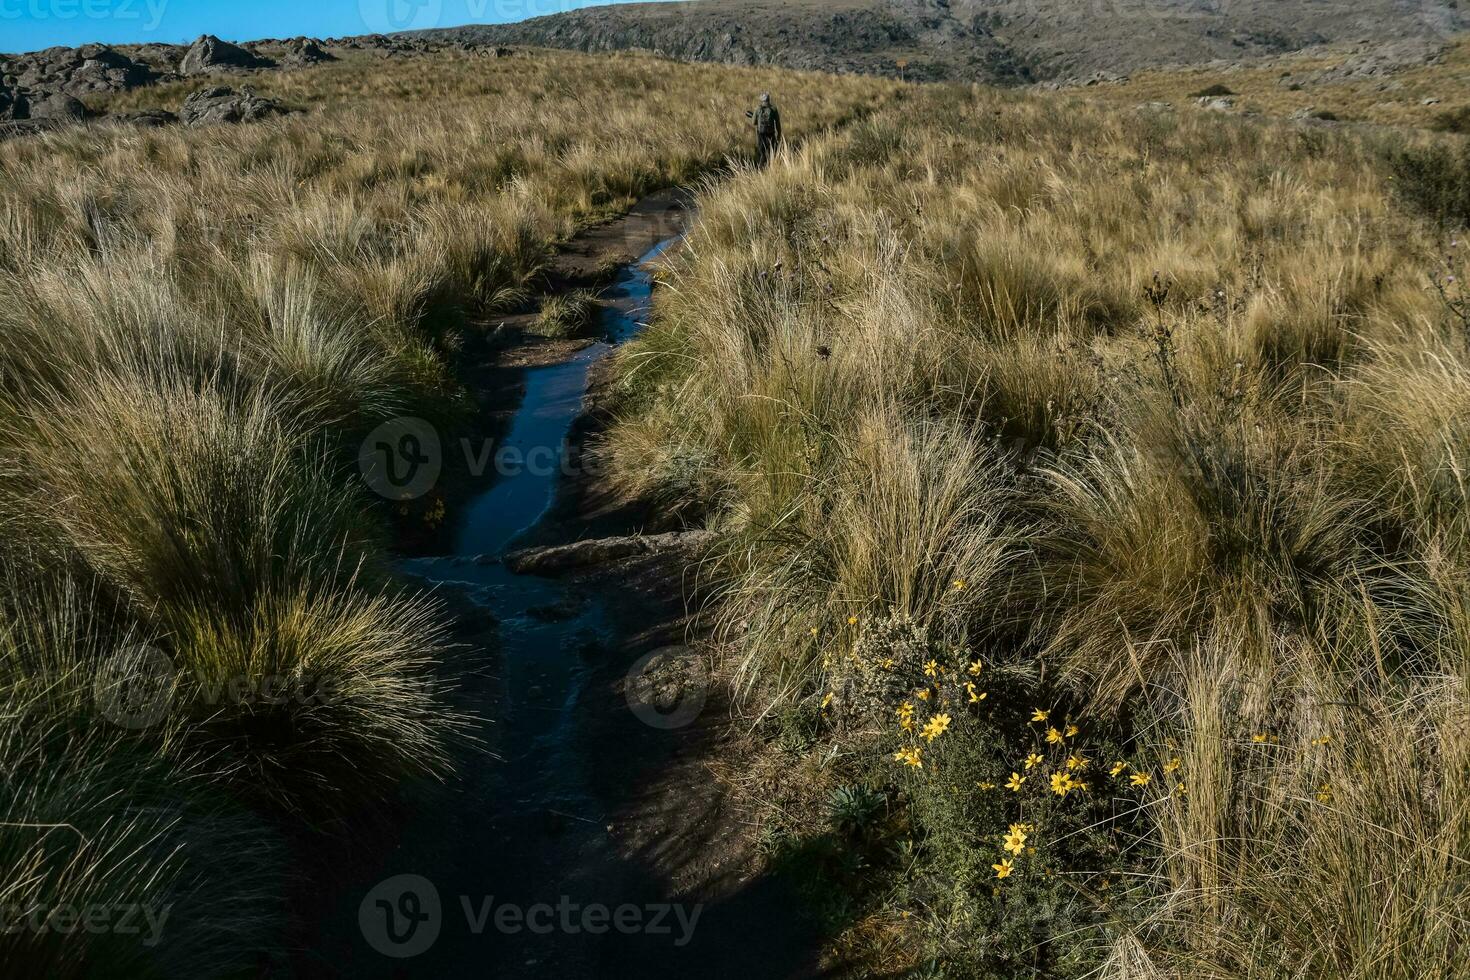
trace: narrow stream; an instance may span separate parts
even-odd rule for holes
[[[488,734],[500,758],[479,760],[456,780],[454,812],[417,814],[388,864],[389,873],[421,875],[434,883],[442,903],[444,927],[433,949],[414,959],[412,975],[541,976],[579,967],[600,975],[593,965],[607,953],[596,942],[559,935],[510,937],[467,929],[460,896],[480,902],[485,895],[523,906],[562,900],[615,903],[618,891],[643,888],[624,881],[592,778],[576,711],[600,652],[615,643],[602,601],[554,580],[511,574],[496,560],[545,517],[556,497],[570,429],[582,411],[592,366],[638,332],[649,313],[653,278],[647,265],[678,238],[669,238],[627,267],[602,296],[600,323],[605,338],[564,363],[527,371],[524,398],[500,447],[516,465],[500,467],[496,484],[465,507],[451,557],[403,559],[403,570],[421,581],[455,586],[499,619],[499,674],[503,696]],[[391,960],[365,963],[367,975],[390,975]]]
[[[527,371],[524,399],[500,448],[513,467],[489,490],[471,502],[465,509],[453,552],[461,556],[500,555],[513,540],[534,526],[544,515],[555,497],[566,439],[582,409],[591,367],[641,330],[651,302],[652,279],[647,266],[678,238],[670,238],[660,243],[623,271],[604,293],[599,325],[604,339],[580,351],[567,362]]]
[[[511,462],[494,485],[466,506],[455,537],[454,555],[479,561],[451,566],[431,559],[406,559],[404,569],[425,582],[446,582],[465,589],[500,619],[501,662],[506,698],[497,741],[505,758],[502,776],[517,792],[516,802],[528,815],[563,821],[569,813],[585,820],[591,797],[573,745],[576,727],[571,716],[586,676],[585,660],[605,632],[600,605],[571,595],[558,581],[511,574],[502,564],[484,559],[503,555],[516,540],[535,528],[554,502],[562,473],[567,438],[584,405],[591,367],[640,330],[649,314],[652,287],[651,264],[676,238],[663,241],[623,271],[604,293],[599,323],[604,337],[565,362],[527,371],[524,396],[500,448]]]

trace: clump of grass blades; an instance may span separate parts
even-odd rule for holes
[[[574,290],[547,297],[543,303],[535,321],[534,332],[548,338],[571,338],[585,335],[595,324],[598,307],[595,293],[589,290]]]
[[[141,640],[99,614],[95,595],[73,583],[19,570],[7,561],[4,596],[0,601],[0,764],[8,775],[0,789],[0,897],[9,925],[0,939],[0,957],[15,972],[61,977],[91,977],[103,970],[139,976],[195,975],[250,968],[280,927],[284,848],[266,822],[219,791],[233,779],[228,762],[183,748],[176,737],[147,737],[98,715],[99,674],[119,650]],[[126,913],[128,930],[74,927],[101,916],[114,925]]]

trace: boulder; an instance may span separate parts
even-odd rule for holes
[[[0,85],[0,120],[6,121],[29,119],[29,102],[25,95],[15,88],[10,86]]]
[[[286,52],[281,61],[284,66],[300,67],[338,60],[334,56],[323,49],[317,40],[304,37],[296,37],[284,42]]]
[[[1312,106],[1308,106],[1294,111],[1290,116],[1291,120],[1298,121],[1336,122],[1340,119],[1334,112],[1317,108]]]
[[[89,114],[86,106],[76,98],[62,93],[50,93],[41,95],[29,101],[30,118],[35,119],[55,120],[60,122],[84,120]]]
[[[251,122],[277,115],[288,114],[291,110],[277,101],[259,96],[247,87],[237,91],[228,87],[213,87],[196,91],[186,99],[179,113],[180,120],[187,125],[204,125],[218,123]]]
[[[103,45],[87,45],[77,50],[76,55],[79,60],[71,69],[62,87],[63,92],[73,95],[95,92],[125,91],[150,84],[160,77],[152,68]]]
[[[202,35],[189,49],[180,63],[179,73],[186,76],[193,76],[238,71],[247,71],[271,67],[273,63],[242,48],[211,35]]]
[[[137,126],[143,128],[156,128],[177,123],[180,119],[174,113],[158,109],[153,109],[117,114],[109,118],[116,121]]]
[[[1194,99],[1196,104],[1205,110],[1222,112],[1232,110],[1235,105],[1234,99],[1229,97],[1216,97],[1212,98],[1204,97]]]

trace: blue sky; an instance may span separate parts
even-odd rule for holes
[[[590,5],[609,0],[0,0],[0,51],[15,53],[57,45],[73,46],[94,41],[117,43],[156,41],[174,43],[189,41],[206,32],[231,40],[306,35],[324,37],[480,23],[508,22]]]

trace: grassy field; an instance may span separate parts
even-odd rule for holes
[[[935,87],[707,193],[698,227],[674,259],[653,327],[619,356],[620,421],[604,447],[623,483],[718,529],[723,545],[703,575],[717,587],[722,664],[766,743],[765,761],[741,766],[772,860],[810,883],[808,902],[837,934],[831,958],[856,975],[1446,978],[1470,975],[1470,948],[1458,938],[1470,913],[1470,615],[1470,442],[1470,322],[1464,289],[1465,172],[1458,143],[1195,113],[1143,113],[1088,98]]]
[[[698,227],[672,261],[653,327],[619,357],[619,420],[605,447],[620,483],[720,532],[711,565],[721,664],[762,743],[758,759],[731,769],[761,814],[761,843],[832,931],[831,964],[855,975],[1450,978],[1470,974],[1461,931],[1470,912],[1470,536],[1470,296],[1463,291],[1470,183],[1462,139],[1386,129],[1439,127],[1419,89],[1455,108],[1458,48],[1387,111],[1351,82],[1338,102],[1233,71],[1227,84],[1267,117],[1312,104],[1386,127],[1327,128],[1193,111],[1135,112],[1150,97],[1179,102],[1217,80],[1203,70],[1048,96],[556,53],[348,61],[250,79],[255,88],[307,111],[268,123],[198,130],[79,127],[6,143],[0,167],[0,734],[0,905],[8,919],[49,924],[52,911],[140,905],[165,918],[159,937],[28,927],[0,935],[0,963],[24,975],[253,976],[276,954],[292,851],[310,831],[356,820],[404,778],[446,778],[473,744],[474,722],[450,708],[456,660],[442,608],[393,579],[384,505],[354,477],[362,434],[397,414],[459,420],[468,410],[459,353],[530,291],[557,241],[654,189],[707,176]],[[769,88],[798,146],[765,172],[723,169],[750,149],[742,109]],[[114,97],[109,108],[176,107],[193,86],[171,84]],[[543,308],[544,333],[575,331],[587,302],[575,293]]]
[[[1352,60],[1356,49],[1344,47],[1318,53],[1284,56],[1265,63],[1246,62],[1238,66],[1159,69],[1136,71],[1125,83],[1100,85],[1088,90],[1089,96],[1125,107],[1147,102],[1163,102],[1192,109],[1191,100],[1207,92],[1231,93],[1235,111],[1281,117],[1303,114],[1349,122],[1461,132],[1470,131],[1470,41],[1461,39],[1449,44],[1434,63],[1404,65],[1389,73],[1344,74],[1340,69]]]
[[[487,61],[452,55],[386,61],[369,58],[253,79],[256,88],[309,111],[261,124],[203,129],[72,128],[5,143],[0,165],[0,525],[0,903],[8,923],[30,923],[0,935],[0,960],[14,976],[253,976],[277,955],[289,837],[366,812],[404,776],[451,778],[452,762],[473,743],[472,722],[448,708],[455,662],[440,606],[396,583],[387,564],[386,506],[354,479],[357,446],[366,430],[398,413],[445,419],[467,411],[455,357],[470,337],[527,293],[557,240],[657,188],[690,180],[749,154],[743,111],[763,89],[780,91],[797,139],[839,122],[885,96],[887,83],[781,72],[681,66],[649,58],[536,54]],[[158,937],[61,928],[53,915],[129,905],[167,915]],[[173,84],[115,98],[114,105],[178,105],[191,87]]]

